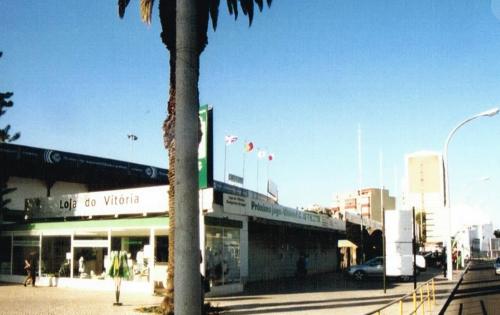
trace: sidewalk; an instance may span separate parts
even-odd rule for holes
[[[157,306],[162,301],[162,297],[134,293],[122,294],[120,300],[124,306],[112,306],[115,299],[114,292],[97,291],[47,287],[25,287],[20,284],[12,284],[0,283],[0,315],[69,315],[124,314],[128,315],[145,314],[134,311],[136,308],[146,306]]]
[[[408,293],[413,290],[413,282],[388,282],[386,293],[384,294],[381,280],[375,280],[359,282],[344,278],[341,274],[330,273],[311,276],[306,279],[286,279],[278,281],[259,282],[249,284],[245,292],[237,295],[206,299],[215,307],[224,307],[222,314],[343,314],[352,315],[365,314],[378,308]],[[164,297],[147,294],[129,293],[122,293],[120,300],[124,306],[112,306],[115,298],[114,292],[97,291],[47,287],[25,287],[19,284],[12,284],[0,283],[0,315],[54,315],[135,314],[145,314],[135,310],[140,307],[158,306]],[[436,298],[439,305],[443,304],[456,282],[448,282],[439,274],[436,279]],[[436,271],[429,270],[418,278],[424,282],[436,275]],[[382,314],[398,314],[398,308],[391,308]],[[405,303],[405,313],[411,307],[410,303]],[[455,271],[454,279],[458,280],[460,273]],[[434,312],[429,314],[436,314],[440,307],[433,307]]]
[[[365,314],[375,310],[405,295],[413,290],[413,282],[404,282],[392,281],[387,284],[386,293],[384,293],[382,280],[375,280],[359,282],[348,279],[337,273],[324,274],[312,276],[302,281],[295,279],[287,279],[279,281],[272,281],[249,284],[246,290],[241,295],[207,299],[214,306],[224,308],[223,314],[345,314],[350,315]],[[443,278],[439,270],[430,270],[419,277],[419,283],[423,283],[436,275],[436,306],[432,307],[432,312],[426,307],[426,314],[437,314],[457,281],[449,282]],[[399,314],[399,305],[397,304],[386,310],[381,314]],[[404,304],[405,315],[409,313],[407,310],[413,309],[413,303],[409,301]],[[454,279],[459,279],[460,272],[454,273]]]

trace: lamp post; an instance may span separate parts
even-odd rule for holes
[[[471,117],[465,120],[456,126],[449,134],[444,144],[443,157],[444,184],[445,186],[444,193],[444,206],[448,213],[448,229],[446,237],[447,257],[447,276],[448,280],[452,281],[452,255],[451,228],[451,213],[450,194],[449,183],[448,160],[448,146],[452,137],[460,127],[469,122],[477,118],[482,117],[491,117],[496,115],[500,110],[499,108],[492,108],[492,109],[482,112]]]

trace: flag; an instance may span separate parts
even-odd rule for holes
[[[226,135],[224,139],[224,140],[227,146],[228,145],[235,143],[238,139],[238,137],[233,135]]]
[[[274,159],[274,153],[270,153],[268,156],[268,160],[271,161]]]
[[[266,153],[267,152],[263,150],[259,150],[257,155],[259,159],[261,159],[265,157]]]
[[[244,148],[245,152],[251,152],[253,150],[254,146],[255,145],[251,142],[247,142],[246,144],[245,142],[245,146]]]

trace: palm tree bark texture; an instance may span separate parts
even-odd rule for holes
[[[214,31],[217,27],[218,11],[221,0],[159,0],[159,13],[162,29],[161,38],[169,53],[170,75],[169,101],[167,107],[168,115],[163,125],[164,144],[169,154],[169,231],[169,249],[167,283],[167,293],[162,304],[163,314],[174,314],[174,306],[178,314],[195,314],[201,312],[201,290],[199,268],[199,229],[197,149],[200,137],[198,112],[199,104],[198,89],[199,67],[199,58],[208,42],[207,31],[210,17]],[[248,16],[250,26],[253,21],[254,2],[262,12],[264,0],[227,0],[229,14],[238,17],[238,2],[244,15]],[[140,0],[140,16],[146,24],[150,24],[154,0]],[[118,0],[119,15],[122,19],[130,0]],[[267,0],[268,8],[273,0]],[[174,286],[176,294],[174,299]]]

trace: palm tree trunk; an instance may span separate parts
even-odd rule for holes
[[[164,139],[164,147],[168,150],[169,160],[168,181],[169,179],[169,205],[168,214],[169,218],[168,239],[168,249],[167,282],[166,295],[163,300],[161,306],[163,313],[169,315],[174,314],[174,281],[175,259],[174,251],[175,231],[175,143],[174,139],[175,125],[175,70],[175,51],[170,51],[170,84],[169,99],[167,108],[168,116],[163,125]]]
[[[201,314],[201,287],[199,266],[200,262],[199,243],[198,165],[197,164],[199,122],[198,118],[199,104],[198,88],[199,66],[199,58],[197,20],[197,9],[198,1],[177,0],[176,23],[176,116],[175,133],[176,153],[175,168],[176,178],[175,183],[176,187],[175,202],[176,211],[175,222],[176,231],[175,242],[175,249],[176,265],[174,279],[175,292],[174,301],[175,312],[179,315],[188,314]]]

